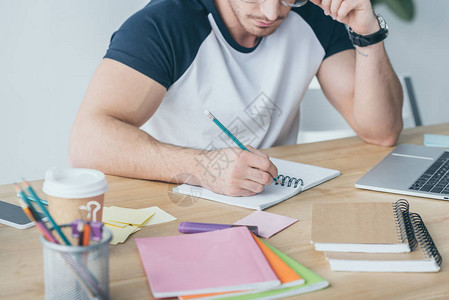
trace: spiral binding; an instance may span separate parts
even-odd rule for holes
[[[290,186],[293,184],[294,184],[293,188],[296,188],[300,183],[302,188],[304,185],[304,183],[302,179],[300,178],[293,177],[281,175],[277,175],[279,176],[277,178],[279,182],[274,183],[277,184],[275,185],[279,184],[282,186],[292,187]]]
[[[400,199],[393,204],[395,215],[397,227],[398,238],[401,242],[405,242],[407,240],[411,251],[415,249],[417,245],[417,241],[415,236],[415,232],[410,218],[409,205],[408,201],[404,199]]]
[[[419,244],[428,258],[433,257],[440,266],[442,262],[442,258],[435,245],[424,223],[419,214],[415,213],[410,213],[411,222],[412,222],[415,229],[415,234]]]

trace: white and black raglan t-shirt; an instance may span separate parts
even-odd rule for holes
[[[295,143],[299,125],[299,103],[324,59],[338,52],[353,48],[344,25],[324,15],[321,9],[310,2],[302,7],[292,9],[284,21],[274,33],[264,38],[253,48],[245,48],[235,42],[228,31],[212,0],[152,0],[148,5],[129,18],[112,37],[110,45],[105,57],[118,61],[144,74],[167,88],[165,97],[156,112],[142,128],[159,141],[176,145],[201,149],[236,147],[203,112],[208,109],[245,144],[249,144],[256,148],[262,148]]]

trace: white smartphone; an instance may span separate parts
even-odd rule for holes
[[[21,229],[25,229],[31,227],[35,225],[35,223],[31,221],[20,206],[9,203],[8,202],[0,201],[0,223],[16,228]],[[44,217],[43,221],[46,221],[46,219],[42,213],[38,212],[42,219]]]

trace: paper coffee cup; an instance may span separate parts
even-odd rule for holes
[[[108,189],[107,182],[104,173],[97,170],[90,169],[72,168],[66,169],[52,168],[46,172],[45,179],[43,186],[43,191],[48,197],[48,207],[51,215],[57,224],[66,224],[70,223],[76,219],[85,218],[88,212],[79,209],[80,206],[84,206],[90,201],[97,201],[101,207],[96,213],[96,220],[101,222],[104,199],[104,194]],[[95,206],[89,206],[94,210]]]

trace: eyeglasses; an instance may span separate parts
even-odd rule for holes
[[[290,7],[300,7],[304,5],[309,1],[307,0],[280,0],[280,1],[283,6]],[[266,0],[241,0],[242,2],[251,3],[261,3],[265,1]]]

